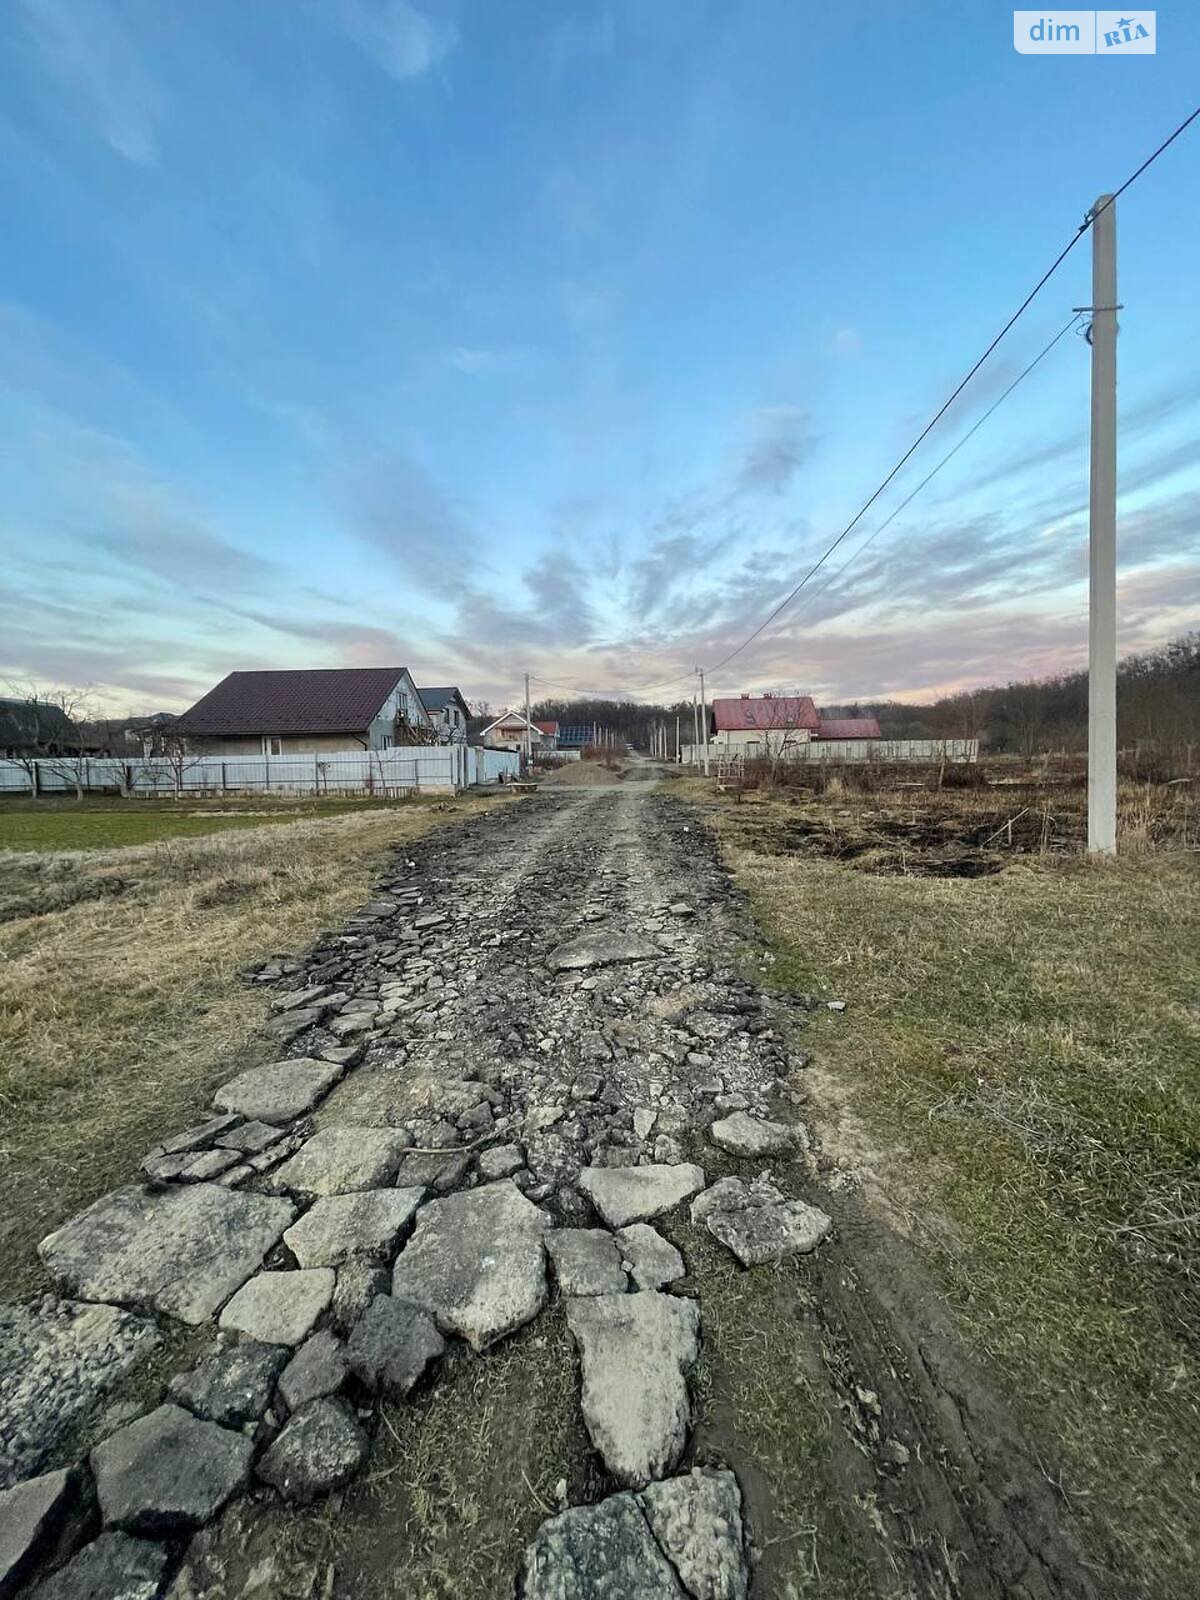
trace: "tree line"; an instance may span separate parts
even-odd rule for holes
[[[826,716],[876,716],[884,738],[978,738],[984,752],[1024,756],[1053,752],[1080,753],[1087,749],[1087,672],[1078,672],[964,691],[923,705],[893,700],[862,700],[821,707]],[[1193,746],[1200,748],[1200,631],[1193,631],[1155,650],[1126,657],[1118,665],[1118,741],[1123,750],[1157,751],[1172,764]],[[665,721],[672,749],[677,715],[684,744],[692,740],[693,712],[691,698],[666,705],[593,698],[543,699],[531,708],[536,720],[556,720],[565,725],[597,724],[610,729],[635,749],[649,750],[654,726]]]

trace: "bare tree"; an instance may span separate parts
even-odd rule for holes
[[[15,696],[28,708],[32,735],[30,745],[13,756],[29,775],[31,793],[35,796],[42,792],[41,776],[43,770],[72,783],[77,799],[82,799],[87,787],[87,758],[82,726],[94,718],[93,689],[63,688],[44,690],[31,683],[14,689]]]
[[[185,738],[173,733],[167,733],[161,741],[161,752],[159,756],[147,759],[142,769],[157,776],[161,763],[165,763],[172,780],[173,789],[177,796],[183,793],[185,776],[190,771],[204,765],[204,755],[189,750]]]

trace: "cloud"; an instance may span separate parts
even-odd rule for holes
[[[761,408],[754,416],[751,438],[746,448],[736,479],[737,490],[744,492],[779,495],[789,488],[799,469],[812,455],[815,443],[808,414],[794,405],[775,405]]]
[[[528,352],[519,348],[498,349],[464,346],[460,345],[453,348],[446,357],[448,364],[464,374],[472,376],[490,376],[511,373],[524,365],[528,357]]]
[[[93,119],[112,148],[131,163],[152,166],[157,158],[157,128],[162,112],[161,96],[141,63],[116,8],[105,0],[20,0],[28,23],[48,68],[68,88],[75,103]]]
[[[466,570],[481,559],[481,546],[460,508],[421,465],[399,451],[380,451],[356,468],[349,487],[352,528],[363,541],[395,562],[404,576],[435,597],[449,600],[466,592]]]
[[[832,349],[839,354],[856,354],[862,349],[862,338],[858,330],[852,327],[844,327],[835,332],[832,342]]]
[[[459,38],[458,26],[451,20],[432,18],[404,0],[338,0],[337,15],[346,32],[389,75],[401,82],[422,77],[456,48]]]

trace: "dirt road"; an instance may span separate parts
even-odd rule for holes
[[[1052,1479],[983,1381],[907,1251],[820,1156],[819,1129],[804,1126],[805,1009],[840,997],[772,998],[755,933],[702,825],[645,764],[603,786],[555,790],[442,832],[397,858],[364,912],[299,960],[258,973],[288,1069],[246,1074],[216,1098],[217,1120],[186,1147],[151,1153],[149,1187],[106,1198],[47,1241],[43,1259],[62,1296],[133,1309],[126,1337],[161,1341],[154,1371],[97,1375],[23,1323],[7,1336],[24,1365],[72,1382],[36,1383],[0,1419],[7,1483],[65,1464],[117,1429],[91,1462],[104,1519],[133,1537],[89,1545],[52,1582],[54,1595],[136,1591],[81,1587],[87,1563],[126,1582],[132,1561],[152,1574],[137,1592],[182,1600],[328,1596],[779,1596],[1095,1597],[1122,1594],[1090,1532],[1074,1529]],[[207,1465],[205,1483],[162,1484],[182,1453]],[[217,1467],[245,1439],[236,1466]]]

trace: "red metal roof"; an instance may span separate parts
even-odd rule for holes
[[[710,703],[716,731],[779,730],[806,729],[813,733],[819,732],[820,719],[812,698],[808,696],[787,696],[765,697],[744,696],[737,698],[716,698]]]
[[[881,738],[881,728],[875,717],[861,717],[863,718],[821,719],[817,737],[829,739]]]
[[[359,668],[246,671],[232,672],[180,718],[176,726],[181,733],[201,735],[364,733],[406,670],[402,667],[367,667]]]
[[[559,723],[556,721],[534,721],[533,726],[548,736],[557,737],[559,729]]]

